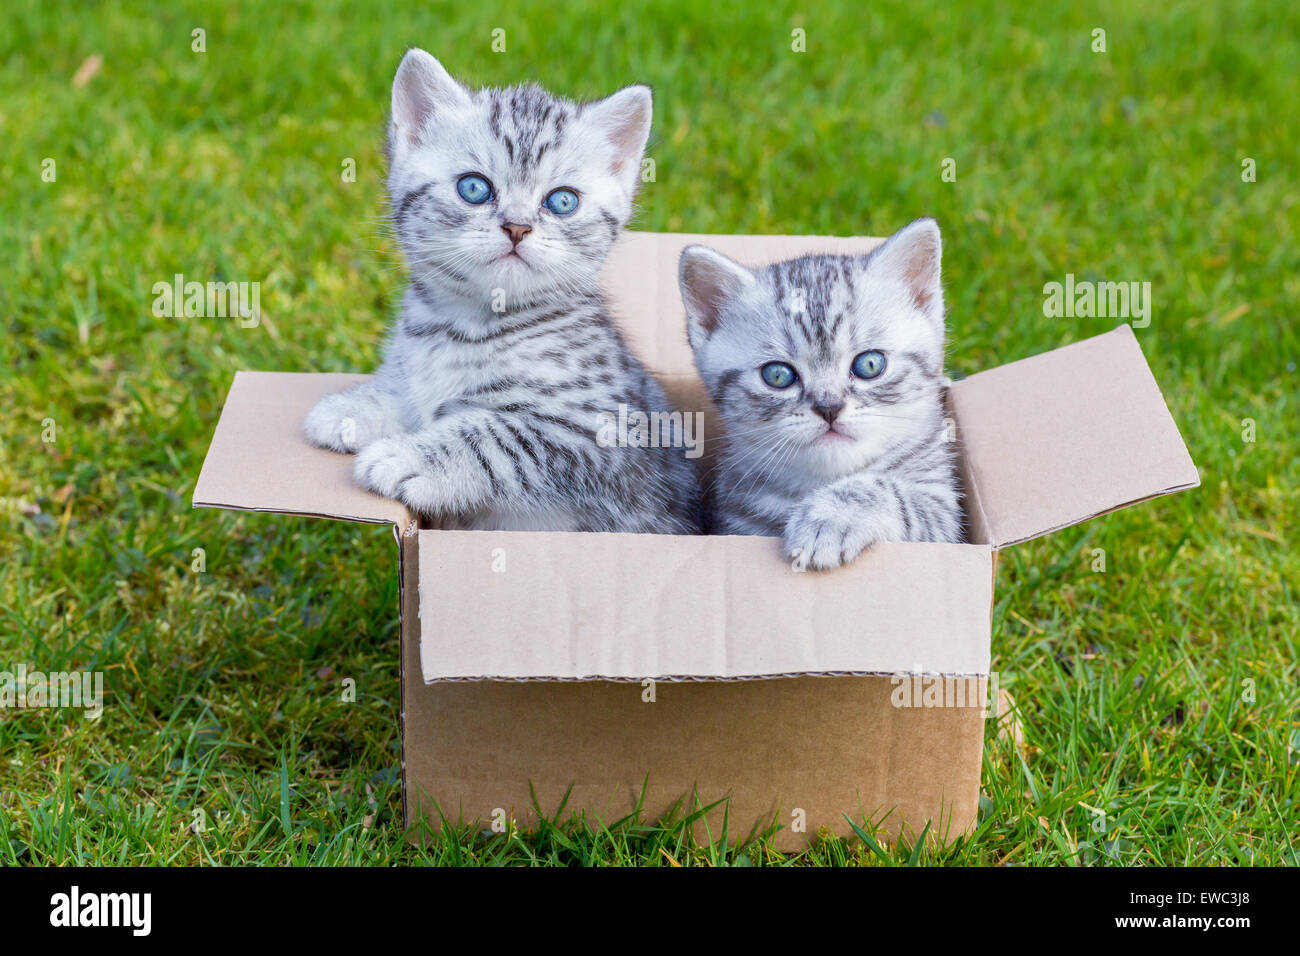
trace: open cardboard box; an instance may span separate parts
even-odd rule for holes
[[[968,832],[977,817],[996,551],[1141,500],[1198,485],[1198,474],[1130,328],[1109,333],[971,376],[948,390],[966,495],[968,544],[880,544],[848,566],[829,572],[794,571],[774,539],[761,537],[457,531],[423,527],[400,503],[376,497],[352,484],[352,458],[312,447],[300,436],[301,421],[317,399],[362,378],[356,375],[238,372],[195,489],[194,506],[312,515],[392,525],[399,549],[404,799],[407,823],[512,818],[526,827],[540,810],[555,813],[572,786],[567,807],[612,823],[642,801],[648,820],[685,798],[688,808],[729,797],[729,834],[778,823],[777,847],[797,848],[822,828],[848,835],[848,817],[880,824],[887,834],[919,833],[928,821],[941,840]],[[604,275],[610,302],[634,348],[685,410],[712,412],[692,364],[676,276],[679,250],[700,241],[752,266],[808,252],[865,252],[883,240],[629,233],[617,245]],[[721,831],[720,807],[705,819],[715,838]]]

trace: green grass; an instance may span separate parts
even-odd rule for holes
[[[663,4],[639,12],[624,4],[161,4],[153,10],[16,0],[0,33],[0,438],[0,667],[104,670],[108,708],[99,722],[65,711],[0,711],[0,863],[603,863],[1296,864],[1300,843],[1300,695],[1297,671],[1297,359],[1300,8],[1286,2],[1178,3],[1157,14],[1139,0],[1007,13],[1005,3]],[[389,531],[311,520],[190,510],[190,493],[234,370],[370,370],[403,275],[383,225],[381,131],[393,69],[407,45],[422,45],[475,84],[536,80],[571,95],[595,96],[634,80],[654,84],[657,181],[643,191],[637,228],[702,232],[885,234],[919,215],[936,215],[945,231],[952,370],[968,373],[1110,329],[1111,319],[1044,319],[1042,285],[1065,276],[1151,281],[1155,313],[1138,337],[1204,478],[1198,490],[1143,504],[1004,553],[994,614],[994,665],[1022,711],[1024,747],[1003,745],[989,727],[978,830],[943,850],[882,849],[830,838],[792,861],[759,844],[738,851],[690,844],[681,821],[557,825],[488,840],[451,833],[424,851],[407,844],[400,821],[395,551]],[[151,287],[175,274],[262,282],[263,325],[245,330],[234,320],[153,318]],[[102,55],[103,70],[80,88],[70,81],[88,55]],[[357,703],[338,702],[339,675],[357,678]],[[807,53],[790,51],[793,27],[807,30]],[[1107,30],[1107,53],[1090,51],[1093,28]],[[491,30],[506,29],[507,53],[491,52]],[[206,54],[190,52],[194,28],[206,29]],[[940,180],[943,158],[957,160],[957,182]],[[1092,548],[1106,549],[1107,572],[1092,572]],[[1242,158],[1256,160],[1257,182],[1242,182]],[[196,547],[206,548],[206,573],[190,572]],[[57,181],[41,181],[43,159],[55,159]],[[57,441],[42,442],[42,420],[54,419]],[[357,182],[340,179],[350,156]]]

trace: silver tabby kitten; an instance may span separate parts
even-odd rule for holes
[[[699,530],[699,495],[693,468],[681,449],[603,447],[596,439],[601,417],[623,405],[649,413],[672,409],[656,381],[629,351],[607,312],[597,281],[601,266],[631,212],[653,108],[649,87],[633,85],[595,103],[574,103],[533,86],[473,91],[461,85],[429,54],[414,48],[403,59],[393,84],[388,179],[394,221],[412,276],[381,365],[371,381],[322,400],[306,418],[304,433],[316,445],[356,454],[355,477],[360,484],[453,528],[693,533]]]
[[[787,554],[807,567],[823,569],[841,565],[880,541],[961,541],[962,519],[952,448],[945,435],[942,373],[944,310],[940,280],[941,235],[933,219],[912,222],[867,256],[810,255],[752,271],[703,246],[688,247],[681,256],[680,280],[697,367],[724,421],[725,439],[715,474],[713,532],[782,535]]]

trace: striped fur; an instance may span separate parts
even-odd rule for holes
[[[371,381],[321,400],[303,426],[313,444],[357,454],[354,477],[365,487],[399,501],[448,528],[696,533],[701,521],[697,478],[683,448],[616,447],[598,441],[600,425],[622,405],[649,413],[671,410],[661,388],[630,351],[609,315],[597,283],[601,266],[631,211],[651,115],[650,90],[631,86],[602,101],[580,104],[556,97],[535,86],[471,91],[450,77],[431,55],[412,49],[397,71],[388,144],[389,186],[394,220],[412,275],[381,366]],[[495,189],[492,200],[473,206],[457,194],[458,179],[470,173],[485,177]],[[579,193],[578,209],[563,217],[542,206],[547,194],[561,186]],[[532,230],[515,245],[504,223],[527,225]]]
[[[810,255],[752,271],[703,246],[684,250],[679,273],[696,364],[723,420],[725,435],[715,474],[710,529],[719,533],[781,535],[787,554],[801,566],[821,569],[839,566],[880,541],[961,541],[962,519],[952,446],[943,411],[945,381],[942,375],[944,321],[940,274],[940,234],[933,220],[917,220],[868,256]],[[850,372],[855,357],[871,349],[885,353],[886,369],[877,379],[861,379]],[[767,385],[759,371],[769,362],[787,362],[798,374],[795,383],[781,390]]]

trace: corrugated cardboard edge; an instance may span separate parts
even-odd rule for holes
[[[716,676],[681,674],[647,675],[640,677],[595,674],[576,676],[497,676],[493,675],[442,677],[426,680],[426,685],[449,683],[582,683],[595,681],[609,683],[635,684],[650,681],[658,683],[718,683],[789,679],[806,677],[827,678],[850,677],[913,677],[970,680],[989,676],[987,672],[963,672],[876,670],[803,670],[786,672],[770,672],[736,675]]]
[[[272,514],[313,518],[373,525],[391,525],[395,528],[400,528],[399,524],[395,523],[390,519],[311,511],[301,511],[252,507],[215,501],[193,499],[190,505],[194,508],[203,508],[255,514]]]
[[[416,523],[411,521],[405,529],[394,524],[393,531],[398,550],[399,695],[399,729],[400,763],[402,778],[401,795],[404,825],[409,830],[412,822],[407,775],[407,710],[409,703],[407,689],[407,679],[408,627],[416,631],[414,642],[418,645],[418,544],[415,534]],[[414,623],[408,609],[408,600],[413,606],[416,613]],[[412,595],[407,575],[417,590]]]

